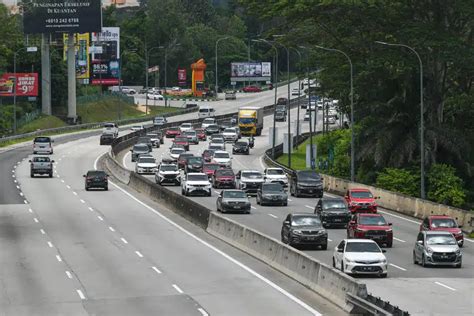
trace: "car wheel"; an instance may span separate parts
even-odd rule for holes
[[[51,171],[49,174],[50,179],[51,178],[53,177],[53,173]]]
[[[86,186],[85,189],[87,191],[89,191],[89,187]]]
[[[415,252],[413,250],[413,264],[416,264],[414,265],[418,264],[418,261],[417,261]]]
[[[185,195],[185,192],[183,188],[181,190],[181,194],[184,195]]]
[[[281,233],[281,242],[285,244],[286,244],[286,239],[285,241],[284,235],[285,234]]]
[[[33,172],[31,172],[30,175],[31,178],[34,178],[35,176]]]
[[[458,244],[461,249],[463,246],[463,242],[462,242]]]
[[[210,190],[207,195],[207,196],[211,197],[209,196],[212,196],[212,191]]]
[[[386,278],[387,277],[387,273],[384,273],[380,275],[380,278]]]
[[[387,246],[388,248],[392,248],[393,244],[393,241],[389,241],[388,243],[387,241]]]
[[[256,202],[259,206],[261,203],[259,199],[257,194],[256,198]]]
[[[295,197],[299,197],[298,189],[296,187],[294,194]]]
[[[321,245],[321,249],[323,250],[327,250],[328,245],[326,244],[328,243]]]
[[[290,186],[290,195],[293,196],[294,196],[294,191],[293,186]]]
[[[108,191],[108,186],[107,184],[104,188],[105,191]]]
[[[428,266],[426,264],[425,258],[425,255],[423,254],[422,256],[421,265],[424,267]]]
[[[461,268],[462,266],[462,262],[461,262],[454,267],[458,268]]]
[[[344,268],[343,261],[341,261],[340,271],[341,270],[344,274]]]
[[[287,201],[283,203],[283,206],[288,206],[288,202]]]

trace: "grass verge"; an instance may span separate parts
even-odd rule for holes
[[[30,122],[18,129],[18,134],[21,134],[33,132],[37,130],[41,130],[46,129],[62,127],[68,125],[60,119],[54,116],[41,115],[40,117]]]
[[[293,149],[291,156],[291,168],[296,170],[300,170],[307,169],[306,166],[306,145],[311,143],[310,142],[310,138],[309,138],[301,144],[295,149]],[[286,166],[288,165],[288,154],[284,154],[282,155],[276,159],[276,161]],[[313,144],[316,144],[316,137],[318,136],[313,136]]]

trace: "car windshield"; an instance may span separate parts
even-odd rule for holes
[[[267,175],[284,175],[284,171],[281,169],[267,169]]]
[[[148,152],[149,149],[147,145],[143,144],[138,144],[133,147],[133,151],[144,151]]]
[[[328,209],[344,209],[346,208],[346,204],[342,200],[340,201],[336,200],[334,201],[328,200],[330,201],[325,201],[321,204],[323,204],[323,209],[327,210]]]
[[[272,183],[268,184],[264,184],[262,187],[262,190],[266,191],[279,192],[283,191],[283,186],[281,184],[277,183]]]
[[[255,179],[262,179],[263,177],[263,175],[259,172],[243,172],[242,175],[242,177],[250,178]]]
[[[147,136],[151,138],[157,138],[158,134],[150,133],[148,133]]]
[[[213,150],[208,150],[210,149],[206,150],[203,152],[203,156],[211,156],[215,153],[214,152]]]
[[[246,193],[242,191],[223,191],[223,197],[226,198],[245,198],[246,200],[247,196]]]
[[[427,244],[430,245],[455,245],[456,243],[456,241],[454,237],[449,235],[443,235],[439,234],[441,235],[428,235],[426,239]]]
[[[174,141],[175,142],[186,142],[188,141],[187,138],[188,137],[176,137]]]
[[[292,226],[311,226],[322,227],[322,225],[320,219],[316,217],[312,216],[293,216],[292,221]]]
[[[213,150],[218,150],[222,149],[222,146],[219,144],[211,144],[210,143],[209,148]]]
[[[321,179],[320,175],[317,173],[310,171],[303,171],[298,174],[299,180],[306,181],[320,181]]]
[[[225,152],[217,152],[214,154],[214,158],[230,158],[230,157],[229,153]]]
[[[208,118],[206,119],[205,120],[204,118],[203,123],[210,124],[212,124],[216,121],[214,119]]]
[[[231,128],[226,128],[224,131],[224,133],[230,133],[235,134],[236,133],[235,129]]]
[[[185,152],[185,150],[181,148],[172,148],[171,151],[172,154],[179,154]]]
[[[224,140],[221,138],[213,138],[211,142],[212,143],[220,144],[224,143]]]
[[[360,224],[364,225],[377,226],[386,226],[387,224],[383,216],[360,216]]]
[[[156,162],[154,158],[146,157],[140,157],[139,159],[139,163],[154,163]]]
[[[219,128],[218,125],[214,124],[209,125],[207,128],[210,129],[218,129]]]
[[[203,161],[202,157],[192,157],[188,159],[188,163],[193,164],[202,164],[203,162]]]
[[[188,157],[192,157],[194,155],[190,153],[182,153],[184,154],[180,154],[179,157],[180,160],[184,159]]]
[[[228,169],[223,169],[221,170],[216,170],[216,176],[234,176],[234,174],[232,170]]]
[[[109,123],[107,124],[108,123],[104,124],[104,127],[107,128],[114,128],[115,127],[114,124]]]
[[[32,161],[37,162],[50,162],[50,158],[46,157],[36,157],[32,159],[34,160]]]
[[[346,246],[346,252],[365,252],[376,253],[380,253],[381,251],[377,244],[374,242],[348,242]]]
[[[431,227],[434,228],[456,228],[458,227],[456,223],[453,219],[446,218],[444,219],[432,219],[431,222]]]
[[[87,173],[87,177],[103,177],[105,176],[105,172],[101,171],[88,171]]]
[[[186,131],[185,130],[184,135],[189,136],[195,136],[196,134],[196,132],[194,131]]]
[[[191,128],[191,123],[185,123],[181,124],[181,127],[184,128]]]
[[[52,140],[48,137],[36,137],[34,140],[35,143],[48,143]]]
[[[373,198],[373,195],[368,191],[352,191],[351,194],[352,197],[355,198]]]
[[[246,125],[253,124],[255,123],[255,119],[253,118],[240,118],[239,121],[240,124]]]
[[[217,164],[205,164],[204,167],[205,169],[210,170],[215,170],[219,169],[220,166]]]
[[[237,146],[247,146],[247,142],[241,141],[239,141],[234,144]]]
[[[172,127],[168,129],[168,131],[172,131],[175,132],[179,131],[179,128],[177,127]]]
[[[208,176],[206,175],[197,174],[193,175],[194,174],[189,174],[188,177],[188,181],[208,181]]]
[[[177,171],[178,169],[179,168],[175,165],[163,165],[159,168],[163,171]]]
[[[150,142],[150,138],[148,137],[140,137],[137,142],[138,143],[146,143]]]

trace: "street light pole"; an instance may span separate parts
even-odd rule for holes
[[[127,53],[135,52],[135,50],[123,50],[125,51],[119,52],[119,91],[121,94],[122,90],[122,56],[126,54]],[[118,106],[118,119],[121,120],[121,108],[122,107]]]
[[[147,97],[149,86],[149,77],[148,73],[149,63],[149,57],[151,53],[154,49],[160,49],[164,47],[162,46],[156,46],[147,50],[145,53],[146,73],[145,71],[146,81],[145,93],[146,105],[146,114],[148,114],[148,97]]]
[[[297,114],[297,118],[296,125],[297,123],[296,132],[296,143],[298,144],[300,133],[300,108],[301,88],[301,77],[299,73],[298,75],[298,95]],[[292,49],[297,52],[297,53],[299,57],[299,72],[301,73],[302,56],[300,51],[297,49],[293,47]]]
[[[424,134],[424,97],[423,74],[423,65],[421,57],[415,49],[407,45],[394,43],[388,43],[380,41],[376,41],[375,43],[383,45],[390,46],[403,47],[408,49],[415,54],[417,58],[419,63],[420,75],[420,132],[420,177],[421,175],[420,184],[420,195],[422,199],[426,199],[425,182],[425,157]]]
[[[353,65],[351,60],[349,56],[344,52],[340,50],[336,49],[328,48],[316,45],[315,46],[316,48],[328,51],[335,52],[339,53],[345,56],[349,63],[350,67],[350,91],[351,113],[351,155],[351,181],[354,182],[355,180],[355,146],[354,125],[354,108],[353,97],[354,93],[353,88]],[[323,112],[324,110],[324,101],[323,103]],[[324,120],[323,123],[324,125]]]
[[[299,48],[307,50],[306,65],[307,68],[306,71],[308,83],[308,98],[309,120],[310,142],[310,161],[311,169],[314,170],[315,168],[315,160],[313,148],[313,126],[312,121],[311,100],[311,88],[310,81],[309,60],[309,50],[307,47],[303,46],[299,46]],[[316,114],[317,112],[317,104],[315,104]],[[315,125],[316,127],[316,122]]]
[[[215,47],[215,88],[216,98],[218,95],[218,43],[223,40],[230,38],[230,36],[227,36],[216,40]]]

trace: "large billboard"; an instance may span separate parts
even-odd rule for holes
[[[101,32],[91,33],[91,40],[92,44],[91,55],[91,83],[98,85],[119,85],[120,69],[120,63],[119,59],[120,55],[120,27],[103,27]]]
[[[90,69],[89,48],[90,43],[89,38],[89,33],[82,34],[74,34],[75,51],[76,60],[75,58],[76,72],[76,78],[83,81],[81,83],[88,84],[89,82]],[[68,59],[67,58],[67,50],[68,34],[63,34],[64,46],[64,60]]]
[[[38,73],[4,73],[0,78],[0,96],[5,97],[9,97],[14,96],[14,87],[15,77],[17,78],[16,93],[17,96],[38,96]]]
[[[62,32],[77,33],[82,33],[100,31],[102,25],[101,4],[100,0],[22,0],[24,33],[29,34]]]
[[[231,81],[235,82],[236,81],[271,81],[271,62],[232,62],[231,65]]]

